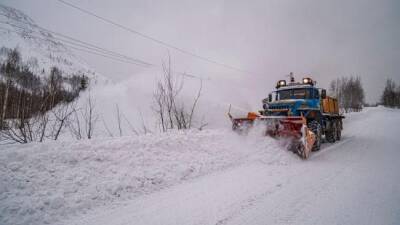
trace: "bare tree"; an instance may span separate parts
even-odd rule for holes
[[[149,130],[145,122],[141,111],[139,110],[140,117],[141,119],[142,127],[144,134],[151,133],[151,132],[150,128]]]
[[[49,115],[46,113],[40,114],[39,119],[38,134],[40,135],[39,140],[39,142],[43,142],[46,135],[46,132],[49,120]]]
[[[339,100],[339,106],[342,110],[346,112],[357,111],[361,111],[365,99],[365,95],[364,91],[360,77],[355,77],[351,76],[347,77],[338,78],[332,81],[330,85],[330,94]]]
[[[154,104],[152,108],[158,117],[159,124],[161,131],[165,132],[169,129],[191,129],[194,119],[194,114],[200,98],[202,90],[202,81],[200,81],[200,87],[194,100],[191,107],[187,108],[184,103],[184,102],[180,100],[180,94],[184,86],[184,75],[178,76],[174,76],[171,67],[171,61],[169,56],[168,63],[163,63],[163,78],[157,83],[157,87],[153,95]]]
[[[52,67],[50,73],[48,80],[47,79],[49,93],[50,99],[50,108],[52,108],[55,106],[56,102],[56,98],[59,93],[63,88],[62,87],[62,74],[60,70],[56,67]]]
[[[33,118],[21,118],[5,121],[6,127],[0,131],[0,135],[2,140],[3,140],[20,143],[22,144],[34,141],[36,138],[35,134],[36,134],[33,130],[33,128],[37,122],[37,117]]]
[[[103,125],[107,132],[110,137],[111,137],[115,136],[113,134],[108,127],[105,121],[103,116],[101,116]]]
[[[167,126],[167,122],[165,112],[166,112],[165,99],[166,96],[164,87],[161,82],[158,82],[157,87],[157,88],[154,94],[153,93],[154,105],[153,110],[154,110],[159,119],[159,123],[161,127],[162,132],[166,132],[168,128]]]
[[[64,104],[57,108],[52,110],[51,113],[54,116],[54,120],[50,120],[49,112],[39,113],[32,117],[28,118],[24,117],[25,113],[21,112],[21,116],[15,119],[11,119],[6,122],[7,125],[5,129],[0,130],[0,134],[3,140],[20,143],[26,143],[30,142],[35,141],[43,142],[46,138],[50,138],[54,140],[58,139],[63,129],[67,126],[70,115],[72,115],[74,107],[69,104]]]
[[[191,128],[192,124],[192,122],[194,114],[196,107],[201,95],[202,90],[202,86],[203,84],[201,79],[200,83],[200,87],[198,91],[197,96],[196,96],[192,106],[189,118],[189,127],[187,128]],[[204,117],[203,118],[204,120]]]
[[[118,125],[119,133],[120,136],[123,136],[123,134],[121,126],[121,116],[118,104],[116,104],[117,121]]]
[[[67,125],[70,131],[71,135],[77,139],[77,140],[81,140],[82,138],[82,132],[80,119],[79,114],[80,109],[76,109],[75,106],[72,110],[72,117],[69,121],[68,119],[68,125]]]
[[[123,113],[122,114],[121,112],[122,116],[126,122],[129,126],[132,132],[136,134],[137,135],[139,135],[139,133],[132,124],[126,117]]]
[[[201,120],[200,124],[198,128],[200,131],[204,129],[204,127],[205,127],[209,124],[205,122],[205,120],[204,115]]]
[[[2,140],[6,139],[14,142],[25,143],[33,141],[43,141],[47,138],[57,139],[64,128],[68,123],[69,118],[73,113],[70,111],[72,106],[68,106],[79,94],[80,91],[85,89],[88,81],[85,76],[81,76],[63,77],[62,71],[55,67],[52,67],[48,78],[42,78],[34,74],[32,71],[38,71],[38,62],[36,58],[31,58],[25,63],[21,61],[21,56],[17,49],[12,49],[2,48],[2,52],[7,51],[7,56],[6,61],[0,64],[0,130]],[[72,90],[66,90],[65,82],[71,84]],[[43,68],[42,73],[46,74]],[[83,80],[84,85],[81,84]]]
[[[9,97],[9,93],[10,87],[11,87],[13,82],[12,79],[15,74],[17,71],[20,65],[21,57],[19,51],[16,49],[12,49],[8,54],[8,55],[4,70],[5,70],[5,75],[6,81],[4,97],[2,105],[2,113],[0,119],[0,128],[2,127],[5,120]]]
[[[395,103],[398,108],[400,107],[400,85],[398,86],[397,87],[395,93],[395,99],[396,99]]]
[[[397,106],[398,107],[399,105],[397,104],[398,100],[399,99],[397,99],[399,95],[396,91],[396,84],[393,80],[389,79],[386,82],[386,84],[383,92],[381,98],[381,102],[384,106],[393,108]]]
[[[65,104],[63,104],[52,110],[52,114],[54,115],[55,119],[53,125],[51,135],[52,139],[57,140],[61,132],[66,126],[68,122],[68,120],[73,113],[75,108],[73,104],[73,103]]]
[[[84,113],[83,111],[83,116],[85,125],[86,137],[90,140],[93,136],[94,129],[98,119],[98,115],[95,112],[95,105],[92,98],[90,90],[89,89],[88,96]]]

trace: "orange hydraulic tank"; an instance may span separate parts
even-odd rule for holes
[[[337,99],[327,96],[326,98],[322,100],[323,112],[325,113],[334,114],[338,114],[339,112],[338,102]]]

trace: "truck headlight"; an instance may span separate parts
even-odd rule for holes
[[[303,78],[303,84],[309,84],[313,85],[313,82],[311,78]]]
[[[281,87],[286,86],[286,81],[285,80],[282,80],[278,81],[276,88],[277,88]]]

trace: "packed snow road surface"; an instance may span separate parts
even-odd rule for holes
[[[114,139],[70,145],[61,145],[57,143],[24,147],[15,146],[0,153],[1,183],[0,224],[40,224],[44,223],[114,225],[143,224],[284,224],[397,224],[400,220],[400,149],[399,128],[400,120],[400,111],[381,108],[369,108],[362,112],[349,115],[345,121],[342,141],[334,144],[324,144],[322,149],[305,161],[282,149],[283,144],[263,137],[240,137],[226,131],[197,132],[186,134],[178,133],[154,137]]]

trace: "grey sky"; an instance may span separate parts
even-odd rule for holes
[[[108,18],[179,47],[227,64],[253,71],[260,75],[242,74],[204,62],[170,50],[176,69],[207,77],[241,77],[254,82],[247,83],[259,94],[271,91],[276,81],[292,71],[300,77],[304,74],[310,74],[323,86],[327,86],[330,80],[343,75],[361,75],[367,94],[367,101],[372,102],[377,101],[384,86],[384,80],[390,77],[400,84],[400,0],[369,1],[365,0],[341,1],[308,0],[300,1],[270,0],[258,1],[230,1],[214,0],[188,1],[122,0],[118,1],[98,0],[67,0],[73,3]],[[167,55],[167,48],[107,24],[81,13],[54,0],[0,0],[4,4],[22,10],[41,26],[56,31],[138,58],[157,64]],[[113,79],[120,80],[141,72],[143,68],[117,63],[95,56],[77,53],[84,57],[96,70]]]

